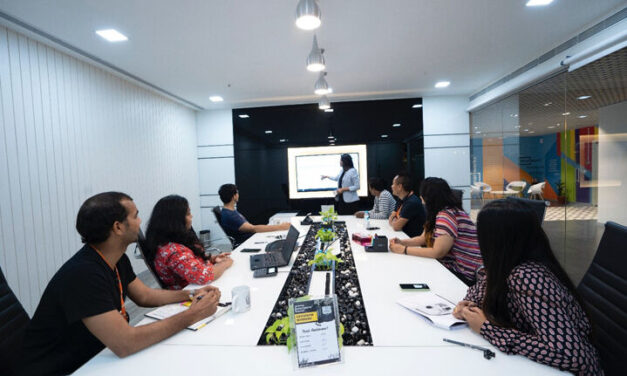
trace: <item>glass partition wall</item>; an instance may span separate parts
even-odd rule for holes
[[[474,219],[483,205],[491,200],[512,196],[546,201],[547,205],[543,225],[558,259],[576,284],[581,280],[594,256],[606,222],[610,220],[627,226],[627,49],[623,49],[571,72],[563,72],[498,102],[471,113],[471,215]]]

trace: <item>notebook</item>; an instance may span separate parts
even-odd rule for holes
[[[466,321],[457,319],[452,315],[455,305],[447,300],[436,294],[431,292],[414,293],[410,296],[399,299],[397,303],[415,313],[428,322],[437,327],[449,330],[466,327],[467,325]]]
[[[162,320],[168,318],[184,311],[189,308],[189,304],[181,303],[175,303],[171,304],[165,305],[156,309],[145,314],[147,317],[159,320]],[[229,306],[223,307],[219,306],[217,310],[214,314],[187,327],[187,329],[193,330],[195,331],[200,329],[217,318],[221,316],[227,312],[231,309],[231,305],[227,305]]]

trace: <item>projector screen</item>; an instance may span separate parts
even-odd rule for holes
[[[321,180],[321,175],[336,177],[341,173],[340,160],[341,155],[345,153],[351,155],[354,166],[359,174],[360,180],[360,188],[357,195],[364,197],[368,195],[367,182],[367,160],[366,145],[344,145],[342,146],[308,147],[300,148],[288,148],[289,192],[290,199],[319,198],[329,198],[335,196],[335,191],[338,187],[338,182],[330,179]]]

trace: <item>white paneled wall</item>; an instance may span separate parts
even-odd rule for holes
[[[470,211],[470,156],[469,115],[466,109],[468,105],[468,98],[448,96],[449,97],[423,97],[423,119],[425,166],[425,177],[440,177],[446,180],[452,188],[464,190],[463,203],[465,211]]]
[[[198,112],[196,117],[198,140],[198,161],[200,192],[200,199],[202,223],[202,228],[211,230],[211,239],[218,241],[225,236],[211,211],[214,206],[223,205],[218,195],[218,190],[221,185],[227,183],[235,183],[233,139],[233,131],[232,110],[208,110],[206,111]]]
[[[193,212],[200,212],[197,160],[195,112],[189,109],[94,66],[65,54],[8,29],[0,28],[0,264],[11,286],[31,316],[47,283],[58,268],[82,246],[75,228],[75,218],[81,203],[91,195],[108,190],[122,191],[132,196],[140,212],[140,217],[146,222],[156,201],[165,194],[178,193],[188,198]],[[146,269],[142,261],[131,258],[136,272]]]

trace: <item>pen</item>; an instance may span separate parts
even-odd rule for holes
[[[443,341],[450,343],[451,343],[465,347],[467,347],[478,350],[483,351],[484,355],[484,358],[489,360],[494,357],[495,357],[495,353],[488,349],[483,347],[471,344],[469,344],[457,341],[445,338],[443,338]]]

